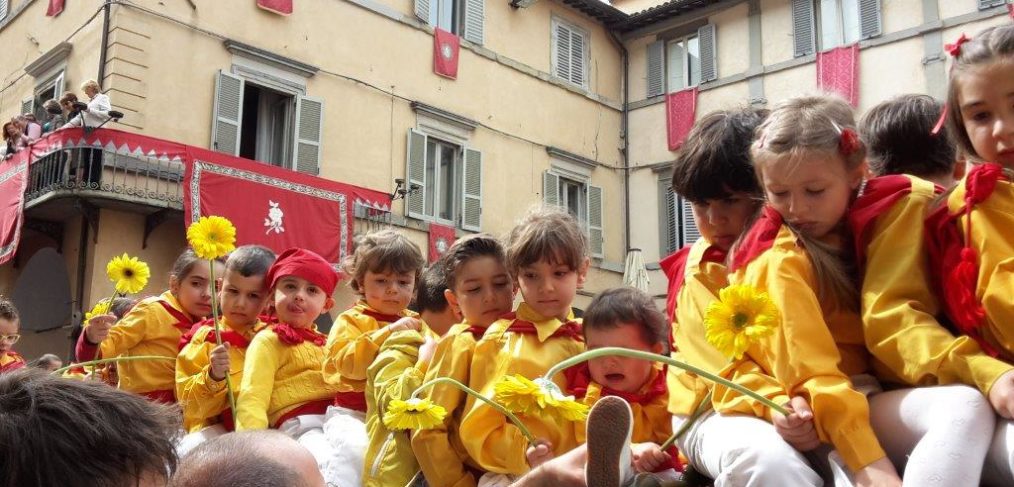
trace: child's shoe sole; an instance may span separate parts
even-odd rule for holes
[[[632,432],[632,413],[630,407],[623,399],[613,396],[606,396],[597,401],[591,409],[587,422],[587,451],[586,480],[588,487],[619,487],[629,479],[631,472],[631,455],[629,446]]]

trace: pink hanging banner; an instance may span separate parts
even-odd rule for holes
[[[48,8],[45,16],[53,17],[57,16],[64,10],[65,2],[64,0],[49,0]]]
[[[695,87],[666,95],[666,118],[668,149],[673,152],[682,145],[694,123],[696,112],[696,103],[699,89]]]
[[[15,255],[20,239],[20,234],[24,218],[24,196],[27,182],[30,151],[24,148],[4,161],[0,163],[0,265],[10,261]]]
[[[271,12],[282,15],[290,15],[293,11],[293,0],[257,0],[258,7]]]
[[[818,53],[817,58],[817,83],[819,88],[829,93],[835,93],[840,95],[844,98],[854,107],[858,104],[859,44],[853,44]]]

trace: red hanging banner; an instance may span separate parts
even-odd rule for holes
[[[48,8],[45,16],[53,17],[57,16],[64,10],[65,2],[64,0],[49,0]]]
[[[456,240],[455,228],[433,223],[429,224],[429,262],[434,262],[439,259]]]
[[[673,152],[682,145],[694,123],[696,112],[696,103],[699,89],[695,87],[666,95],[666,118],[668,149]]]
[[[460,49],[460,40],[458,36],[452,33],[443,30],[439,28],[434,28],[434,54],[433,69],[436,74],[452,79],[457,79],[459,53]]]
[[[855,108],[858,104],[858,79],[859,48],[858,44],[853,44],[818,53],[817,58],[817,79],[818,87],[826,92],[839,94],[844,98]]]
[[[257,6],[265,10],[282,15],[290,15],[293,11],[293,0],[257,0]]]
[[[21,150],[5,161],[0,162],[0,266],[14,258],[19,242],[21,229],[24,218],[24,198],[28,176],[30,150]]]

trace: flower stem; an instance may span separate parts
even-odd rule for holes
[[[61,374],[67,370],[77,367],[81,367],[94,366],[109,363],[124,361],[153,360],[170,360],[175,361],[176,357],[149,355],[143,356],[134,356],[99,359],[83,362],[71,364],[53,371],[52,374],[57,375]]]
[[[217,346],[222,346],[222,340],[218,316],[217,293],[216,288],[217,284],[215,276],[215,260],[209,260],[212,308],[213,322],[213,327]],[[237,413],[234,394],[229,371],[226,371],[225,378],[228,399],[230,410],[235,419]]]
[[[604,356],[622,356],[662,363],[691,372],[713,383],[721,385],[737,391],[784,415],[788,415],[789,411],[765,397],[745,387],[702,369],[674,359],[668,356],[635,350],[618,347],[604,347],[581,353],[561,362],[549,370],[543,377],[548,380],[565,369],[577,364],[596,358]]]
[[[682,437],[702,415],[710,409],[712,396],[712,392],[709,391],[695,410],[693,414],[682,424],[679,430],[675,432],[661,445],[660,449],[664,451],[673,445],[675,441]]]
[[[474,397],[486,403],[505,416],[521,431],[530,444],[535,442],[535,438],[523,423],[516,416],[501,405],[456,380],[446,377],[439,377],[426,382],[421,385],[411,394],[410,399],[415,398],[425,389],[441,383],[445,384],[449,384]]]

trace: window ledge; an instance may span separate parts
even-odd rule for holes
[[[553,146],[546,146],[546,152],[551,156],[566,161],[587,167],[589,169],[593,169],[601,164],[596,161],[564,150]]]
[[[414,100],[410,105],[412,109],[417,112],[438,120],[442,122],[467,131],[473,131],[479,126],[478,122],[457,114],[429,105]]]
[[[71,43],[65,41],[58,44],[47,52],[25,67],[24,69],[27,74],[35,78],[40,78],[59,64],[66,61],[73,47]]]
[[[283,56],[246,44],[227,38],[224,42],[225,48],[232,54],[244,57],[268,64],[303,77],[308,78],[314,75],[319,71],[318,67],[308,64]]]

